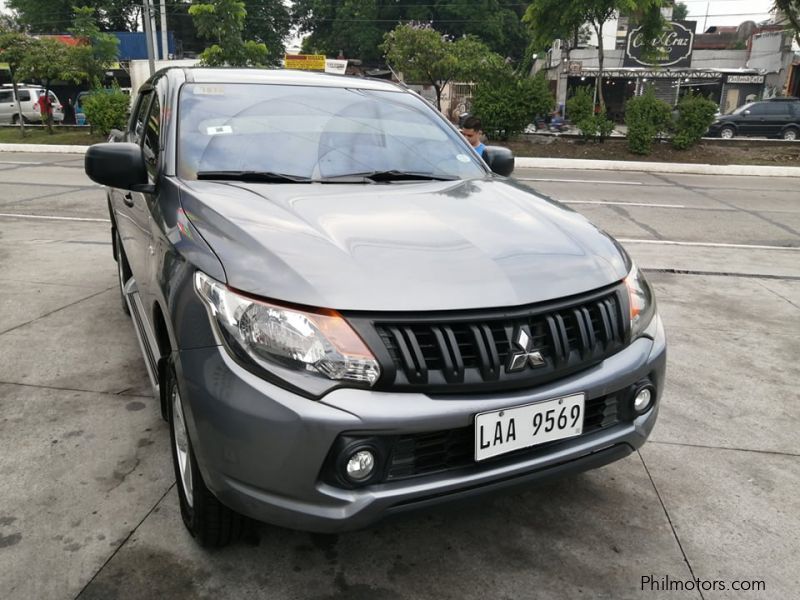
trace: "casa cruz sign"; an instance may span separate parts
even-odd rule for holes
[[[656,56],[644,57],[644,37],[639,26],[629,30],[626,41],[623,67],[690,67],[695,32],[696,22],[669,22],[660,36],[655,40]]]

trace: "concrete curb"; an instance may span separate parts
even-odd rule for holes
[[[36,144],[1,143],[0,146],[0,152],[40,153],[59,153],[84,154],[89,146],[77,145],[58,145]]]
[[[642,172],[717,175],[791,177],[800,177],[800,167],[789,167],[746,165],[720,165],[681,163],[668,163],[629,161],[617,161],[574,159],[548,158],[516,157],[514,165],[518,168],[537,168],[583,170],[638,171]],[[88,146],[68,145],[19,144],[0,144],[0,152],[59,153],[84,154]]]
[[[649,162],[548,158],[517,157],[514,164],[518,168],[534,168],[590,170],[634,171],[661,173],[671,173],[717,175],[791,177],[800,177],[800,167],[759,166],[755,165],[720,165],[681,163],[667,163]]]

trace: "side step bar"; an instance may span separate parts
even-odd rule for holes
[[[160,399],[160,393],[158,371],[158,362],[160,355],[157,341],[144,310],[136,282],[132,276],[124,286],[124,296],[130,312],[136,334],[145,362],[146,369],[149,377],[155,398]]]

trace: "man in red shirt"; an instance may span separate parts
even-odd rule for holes
[[[52,101],[49,96],[49,94],[42,94],[37,101],[42,118],[43,122],[49,123],[52,115]]]

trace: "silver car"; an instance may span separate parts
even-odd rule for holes
[[[17,86],[17,97],[14,94],[13,87],[7,84],[0,87],[0,122],[7,123],[18,123],[21,113],[26,123],[41,123],[41,114],[39,100],[45,93],[45,88],[29,86],[22,84]],[[64,120],[63,107],[56,95],[49,90],[49,97],[52,104],[53,121],[60,122]],[[17,98],[19,102],[18,107]]]
[[[656,420],[665,377],[666,341],[651,287],[622,247],[577,213],[508,179],[515,161],[507,149],[491,146],[479,157],[452,125],[414,93],[389,82],[299,72],[214,69],[169,69],[157,73],[140,89],[128,128],[115,143],[93,145],[86,154],[86,173],[106,186],[123,309],[131,313],[151,381],[170,431],[182,516],[189,531],[204,545],[222,545],[237,537],[248,517],[296,529],[332,532],[364,527],[388,515],[592,469],[625,457],[645,442]]]

